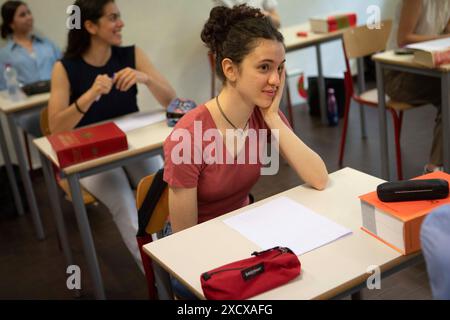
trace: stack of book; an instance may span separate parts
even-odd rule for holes
[[[397,251],[405,255],[421,250],[420,241],[420,228],[426,215],[434,209],[442,205],[450,203],[450,197],[437,200],[407,201],[397,202],[382,202],[378,197],[376,191],[360,196],[362,212],[362,230],[368,233]],[[442,179],[447,180],[450,184],[450,175],[444,172],[435,172],[415,178],[416,179]]]
[[[446,64],[450,64],[450,38],[440,39],[434,40],[411,44],[405,47],[414,51],[414,62],[431,68]]]
[[[337,13],[335,14],[331,14],[324,16],[319,16],[313,17],[309,19],[311,31],[317,33],[326,33],[335,31],[350,27],[356,26],[357,21],[357,17],[356,13]]]

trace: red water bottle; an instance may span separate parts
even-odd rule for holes
[[[335,95],[335,92],[333,88],[329,88],[328,91],[327,108],[328,122],[329,126],[336,126],[338,123],[339,118],[338,117],[338,108]]]

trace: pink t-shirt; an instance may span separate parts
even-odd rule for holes
[[[219,132],[209,111],[205,105],[201,105],[188,113],[180,120],[164,143],[165,168],[164,179],[170,187],[191,188],[197,187],[198,222],[201,223],[249,204],[249,193],[261,174],[261,160],[258,154],[261,149],[270,139],[270,131],[264,121],[259,108],[255,107],[254,111],[249,120],[249,132],[245,141],[245,145],[234,159],[228,152],[223,139]],[[280,112],[283,121],[290,127],[284,115]]]

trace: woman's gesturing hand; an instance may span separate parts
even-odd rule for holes
[[[140,83],[147,84],[149,80],[149,76],[145,73],[134,69],[129,67],[128,67],[121,70],[114,75],[114,83],[117,90],[122,91],[126,91],[130,89],[134,84]]]

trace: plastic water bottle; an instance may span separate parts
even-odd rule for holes
[[[6,79],[6,84],[10,100],[14,101],[18,101],[20,98],[20,87],[17,78],[17,73],[15,69],[9,64],[5,65],[4,75],[5,81]]]
[[[328,109],[328,120],[329,126],[335,126],[337,125],[339,120],[338,115],[338,108],[335,95],[335,92],[333,88],[329,88],[328,91],[327,107]]]

